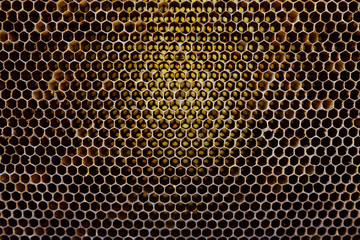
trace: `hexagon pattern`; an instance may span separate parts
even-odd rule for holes
[[[147,239],[199,239],[360,239],[360,176],[359,172],[360,84],[360,14],[358,1],[329,0],[287,1],[222,1],[185,0],[168,1],[12,0],[3,0],[0,6],[0,239]]]

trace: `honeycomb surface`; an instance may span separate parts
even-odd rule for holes
[[[0,1],[0,239],[211,239],[360,239],[359,115],[360,15],[358,1],[86,1],[6,1]]]

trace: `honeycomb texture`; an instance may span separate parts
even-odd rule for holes
[[[355,1],[132,1],[25,1],[0,1],[0,239],[237,239],[359,239],[360,231],[359,118],[360,20],[359,3]]]

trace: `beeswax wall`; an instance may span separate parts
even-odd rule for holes
[[[136,240],[293,239],[358,239],[360,232],[359,116],[360,102],[360,59],[359,2],[338,0],[280,1],[99,1],[56,1],[2,0],[0,4],[0,239],[113,239]]]

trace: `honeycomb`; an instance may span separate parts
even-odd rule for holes
[[[359,239],[360,233],[360,153],[360,114],[360,57],[359,2],[338,0],[318,1],[204,1],[200,0],[176,1],[57,1],[1,0],[0,8],[0,239],[180,239]]]

